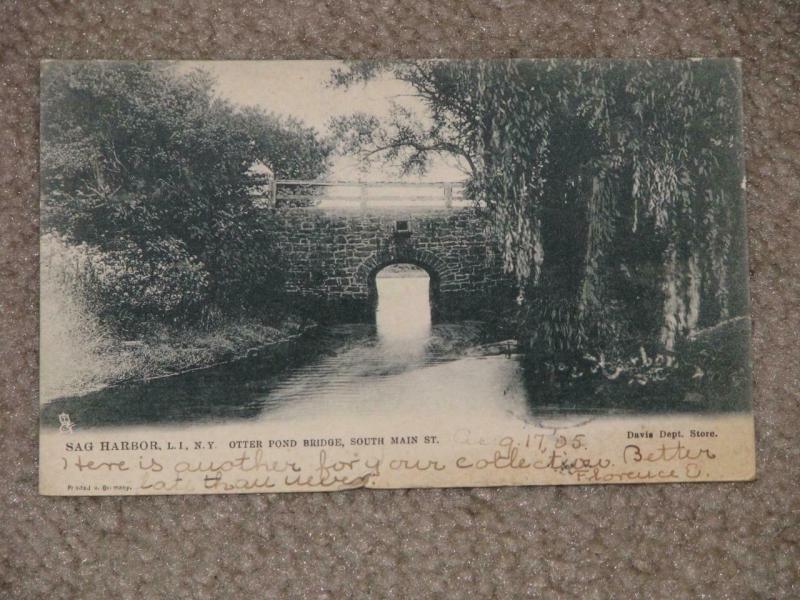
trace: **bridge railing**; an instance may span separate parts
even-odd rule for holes
[[[369,206],[413,205],[442,206],[449,208],[467,207],[472,203],[464,197],[464,182],[402,182],[380,181],[375,182],[349,181],[283,180],[276,180],[271,183],[270,198],[272,206],[315,206],[323,203],[333,205],[365,208]]]

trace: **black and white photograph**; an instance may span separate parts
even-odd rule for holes
[[[507,60],[319,61],[44,61],[41,66],[41,196],[40,487],[44,494],[79,495],[309,491],[374,488],[743,480],[755,477],[751,393],[750,337],[740,65],[736,59],[642,60]]]

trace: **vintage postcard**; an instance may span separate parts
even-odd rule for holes
[[[682,61],[596,60],[484,60],[184,62],[44,61],[41,68],[41,241],[40,492],[50,496],[323,491],[368,488],[734,481],[755,478],[750,362],[740,63],[732,58]]]

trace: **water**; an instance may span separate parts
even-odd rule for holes
[[[422,419],[435,418],[453,410],[486,413],[492,406],[502,412],[510,409],[525,410],[523,386],[518,364],[504,357],[464,356],[479,343],[480,328],[478,323],[432,324],[429,294],[430,279],[422,269],[408,269],[396,272],[382,272],[376,279],[378,298],[375,327],[359,332],[357,326],[342,326],[334,329],[350,342],[334,354],[295,370],[267,395],[260,398],[264,405],[274,407],[266,418],[293,421],[322,418],[339,419],[344,415],[379,416],[389,419],[412,414]]]
[[[482,346],[480,322],[432,323],[429,301],[429,280],[424,271],[391,270],[376,279],[379,296],[375,324],[346,324],[317,328],[296,341],[235,363],[145,382],[109,388],[82,396],[57,399],[42,407],[42,424],[47,427],[58,427],[60,413],[67,413],[80,429],[140,426],[233,425],[237,423],[286,423],[288,432],[295,424],[323,427],[346,421],[349,431],[367,423],[407,424],[433,427],[452,425],[454,420],[470,423],[517,420],[538,422],[556,416],[560,424],[568,414],[578,415],[669,410],[698,412],[699,404],[676,393],[662,399],[648,389],[618,388],[577,388],[566,396],[564,390],[553,393],[526,384],[520,357]],[[721,400],[712,406],[731,410],[750,401],[746,385],[739,394],[729,391],[718,394]],[[734,399],[721,405],[730,394]]]
[[[422,422],[442,419],[453,413],[483,418],[512,414],[527,415],[527,402],[520,366],[516,358],[503,355],[484,356],[479,348],[480,326],[474,322],[431,324],[428,277],[405,273],[376,279],[379,295],[375,325],[347,324],[323,328],[276,355],[257,357],[215,368],[138,384],[110,388],[80,397],[56,400],[43,409],[43,423],[56,426],[59,412],[66,412],[83,427],[228,421],[240,419],[297,422],[376,416],[387,419],[412,416]]]
[[[384,345],[389,346],[395,344],[418,346],[431,334],[431,312],[429,296],[429,277],[420,269],[416,269],[422,273],[411,276],[394,277],[378,275],[376,282],[378,293],[378,305],[376,311],[376,324],[378,336]]]

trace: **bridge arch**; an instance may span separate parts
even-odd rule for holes
[[[376,278],[381,270],[393,264],[412,264],[426,271],[429,277],[429,297],[433,320],[438,317],[440,302],[440,288],[443,280],[450,276],[450,270],[446,262],[434,253],[424,249],[419,249],[412,246],[393,246],[381,252],[373,253],[360,264],[356,272],[356,280],[358,284],[368,291],[369,305],[373,312],[377,305],[378,297]]]
[[[376,274],[390,264],[409,263],[424,269],[429,274],[432,315],[439,320],[455,320],[474,317],[476,311],[501,301],[512,301],[514,282],[503,272],[501,255],[494,239],[485,226],[484,216],[473,207],[432,209],[411,207],[351,210],[308,207],[285,207],[271,210],[267,224],[268,232],[286,263],[285,289],[314,320],[322,322],[372,321],[377,297]]]

